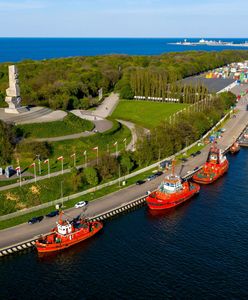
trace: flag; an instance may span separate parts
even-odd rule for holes
[[[35,165],[35,162],[29,166],[29,168],[34,167],[35,167],[36,163]]]
[[[49,159],[46,159],[44,162],[44,164],[48,163],[49,161]]]
[[[119,143],[117,141],[113,144],[115,146]]]
[[[86,155],[87,151],[85,150],[83,154]]]
[[[64,159],[63,156],[61,156],[56,159],[58,160],[63,160]]]
[[[70,156],[72,157],[75,157],[76,153],[74,153]]]
[[[19,166],[14,169],[18,172],[21,170],[20,166]]]
[[[92,149],[94,150],[98,150],[98,146],[97,146]]]

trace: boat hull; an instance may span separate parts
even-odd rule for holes
[[[46,253],[59,251],[68,248],[85,240],[91,237],[100,231],[103,227],[102,223],[98,222],[94,222],[92,228],[92,230],[88,232],[83,232],[82,234],[78,233],[77,236],[71,239],[68,236],[68,239],[61,241],[63,242],[55,243],[43,243],[38,240],[35,245],[38,252],[41,253]],[[50,236],[54,235],[55,237],[55,233],[54,232],[50,234]],[[94,225],[97,224],[97,226]]]
[[[195,174],[192,178],[194,181],[195,182],[201,184],[209,184],[214,182],[221,177],[228,171],[229,165],[228,161],[226,160],[224,164],[219,166],[213,173],[207,173],[203,175],[205,176],[201,176],[202,172],[202,170],[201,170]]]
[[[168,197],[166,199],[162,199],[157,196],[157,192],[155,192],[149,195],[146,199],[147,204],[150,210],[163,210],[171,208],[179,205],[183,203],[191,198],[196,194],[199,193],[200,188],[198,184],[192,183],[190,184],[195,187],[194,188],[194,189],[189,190],[178,193],[172,194]]]

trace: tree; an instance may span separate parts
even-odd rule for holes
[[[118,173],[118,164],[116,158],[111,155],[106,153],[106,154],[101,157],[98,168],[98,171],[102,179],[106,179],[110,178]]]
[[[1,164],[5,164],[10,163],[13,154],[14,148],[14,137],[15,139],[14,129],[12,125],[6,124],[4,122],[0,121],[0,162]]]
[[[96,169],[92,167],[88,167],[84,169],[83,173],[88,184],[93,185],[91,186],[96,186],[98,184],[99,180],[99,179]]]
[[[83,185],[84,181],[84,177],[82,173],[78,169],[74,167],[71,172],[71,184],[74,192],[75,192]]]
[[[134,163],[129,153],[128,152],[124,152],[126,153],[121,154],[120,161],[121,168],[124,173],[128,173],[133,169],[134,165]]]

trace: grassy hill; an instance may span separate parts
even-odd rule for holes
[[[63,136],[81,132],[88,130],[89,131],[94,128],[94,124],[88,120],[84,120],[78,117],[71,113],[68,114],[63,120],[59,121],[50,122],[42,123],[37,123],[18,125],[17,128],[22,131],[27,138],[45,138]]]

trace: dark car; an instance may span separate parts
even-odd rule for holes
[[[44,216],[37,216],[39,217],[34,217],[28,221],[28,224],[33,224],[39,222],[41,222],[43,220]]]
[[[196,155],[197,154],[193,153],[192,152],[191,157],[195,157]]]
[[[201,154],[201,151],[199,150],[194,153],[197,155]]]
[[[166,160],[160,163],[160,165],[161,168],[167,168],[165,167],[169,168],[172,164],[172,161],[170,160]]]
[[[164,173],[161,171],[159,171],[154,174],[156,177],[163,175],[162,174]]]
[[[140,185],[145,183],[145,181],[143,180],[138,180],[137,182],[136,180],[136,185]]]
[[[183,162],[187,162],[189,160],[186,158],[181,158],[180,160]]]
[[[154,174],[150,175],[147,177],[148,182],[149,181],[150,181],[156,178],[157,176]]]
[[[54,210],[56,211],[52,211],[45,216],[47,217],[53,217],[59,215],[59,210]]]

